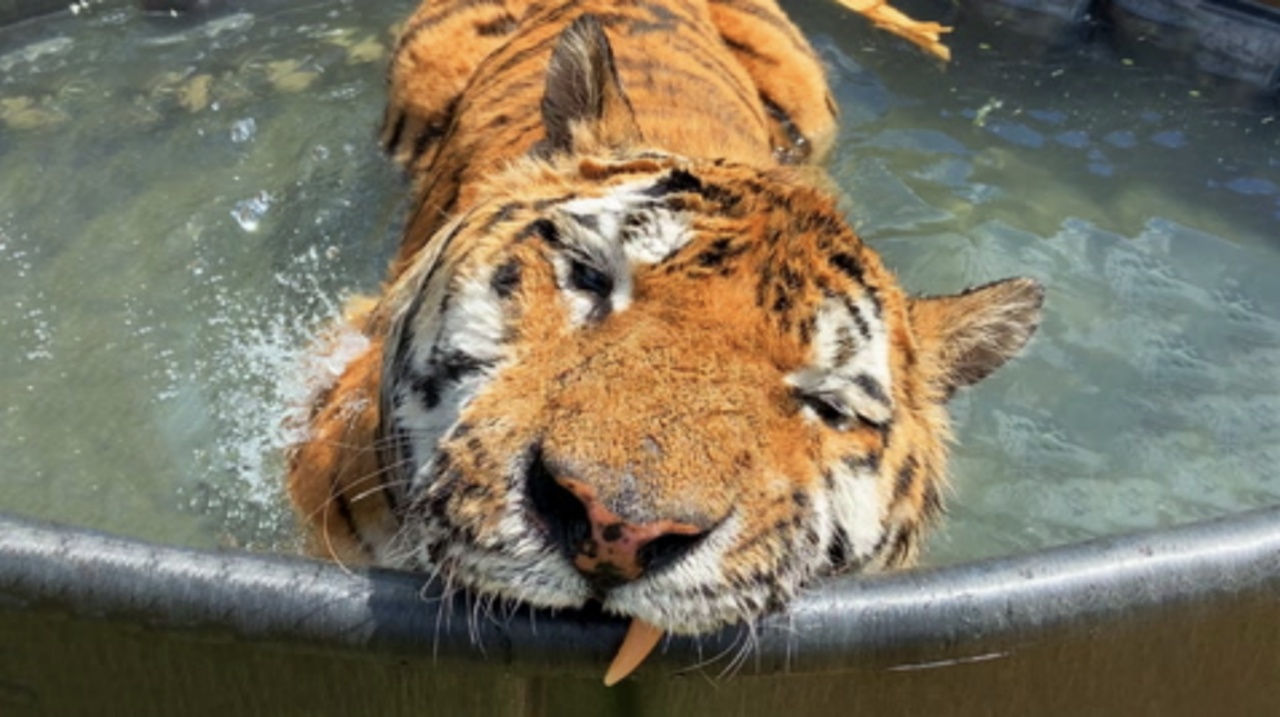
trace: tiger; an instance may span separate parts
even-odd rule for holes
[[[316,383],[301,438],[288,450],[287,489],[315,553],[341,562],[419,571],[478,598],[559,611],[587,606],[676,635],[701,635],[784,611],[802,589],[829,575],[900,568],[915,563],[923,537],[943,513],[951,432],[946,405],[957,390],[979,382],[1021,351],[1038,326],[1045,291],[1034,278],[1011,278],[939,296],[911,296],[851,227],[821,166],[836,137],[837,109],[816,52],[774,0],[427,0],[402,25],[392,54],[381,146],[405,172],[410,199],[401,242],[378,297],[353,303],[318,355],[345,355]]]

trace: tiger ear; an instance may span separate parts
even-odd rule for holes
[[[591,14],[581,16],[562,32],[550,59],[541,109],[546,138],[543,150],[547,153],[585,151],[597,147],[616,148],[639,142],[641,136],[632,107],[622,88],[609,41],[599,21]]]
[[[957,295],[911,299],[909,305],[911,323],[921,354],[920,364],[930,372],[932,383],[941,390],[944,400],[950,398],[958,388],[974,384],[988,376],[1020,351],[1039,325],[1045,289],[1036,281],[1028,278],[1014,278],[969,289]]]

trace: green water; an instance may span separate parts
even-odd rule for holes
[[[414,3],[256,2],[252,10],[194,22],[145,17],[118,1],[0,31],[0,472],[0,509],[171,543],[293,550],[294,532],[279,489],[283,418],[301,390],[297,368],[307,341],[349,293],[375,289],[394,244],[403,186],[374,148],[389,28]],[[832,167],[856,224],[914,291],[939,293],[1007,275],[1036,275],[1050,288],[1045,323],[1029,353],[953,404],[958,436],[951,520],[931,544],[929,560],[940,563],[1033,549],[1101,535],[1182,523],[1280,502],[1280,151],[1275,107],[1243,100],[1238,90],[1165,66],[1163,55],[1044,50],[1034,41],[973,23],[951,37],[957,60],[944,69],[835,7],[814,0],[788,3],[827,61],[845,120]]]

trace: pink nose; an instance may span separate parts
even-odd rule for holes
[[[578,571],[600,591],[608,590],[675,562],[696,546],[708,530],[699,526],[668,518],[641,523],[629,521],[609,509],[599,498],[596,489],[583,481],[568,477],[553,476],[540,459],[535,459],[529,475],[531,497],[534,511],[546,527],[549,535]]]
[[[569,546],[573,564],[580,572],[597,582],[625,582],[635,580],[647,570],[651,570],[673,561],[695,545],[704,531],[696,526],[666,519],[641,524],[629,523],[612,512],[596,499],[596,491],[591,487],[575,479],[561,478],[556,481],[585,507],[590,534],[574,546]]]

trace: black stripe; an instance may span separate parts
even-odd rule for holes
[[[444,380],[454,383],[467,376],[476,373],[493,366],[493,361],[480,358],[458,349],[452,349],[436,357],[435,363],[435,371],[443,375]]]
[[[453,96],[442,111],[425,119],[424,125],[415,138],[412,153],[409,160],[410,164],[416,163],[427,150],[445,136],[448,131],[457,110],[460,96]]]
[[[801,321],[797,326],[797,330],[802,344],[807,345],[811,342],[813,333],[816,325],[816,317],[810,316]]]
[[[895,479],[893,500],[895,503],[906,497],[910,492],[914,486],[918,464],[914,455],[909,455],[897,472]]]
[[[867,471],[878,473],[880,469],[881,457],[880,453],[872,453],[861,456],[847,456],[842,460],[846,467],[855,472]]]
[[[728,37],[722,36],[724,43],[734,52],[749,57],[753,59],[767,62],[771,64],[777,64],[775,60],[759,53],[754,47],[734,40]]]
[[[841,252],[831,256],[830,261],[836,268],[849,277],[860,284],[865,283],[864,280],[863,268],[856,258],[850,254]]]
[[[828,550],[827,557],[833,568],[838,570],[844,568],[850,561],[852,550],[852,545],[847,532],[844,527],[837,527],[836,531]]]
[[[463,10],[473,7],[485,5],[503,6],[506,0],[455,0],[451,5],[436,13],[427,16],[405,29],[398,42],[396,49],[397,54],[421,33],[447,21]]]
[[[337,508],[338,517],[345,523],[350,534],[360,546],[363,552],[368,555],[373,554],[370,546],[360,531],[357,524],[350,504],[344,493],[335,482],[330,485],[330,494]]]
[[[836,350],[832,363],[841,366],[847,363],[853,359],[856,353],[857,343],[855,342],[850,329],[847,325],[842,324],[837,327]]]
[[[731,57],[725,58],[703,46],[687,41],[694,38],[701,40],[702,36],[694,35],[690,36],[680,35],[673,38],[671,51],[681,54],[718,79],[728,84],[744,107],[763,110],[758,91],[754,85],[749,86],[743,85],[737,73],[733,72],[734,66],[727,65],[723,60],[727,59],[731,62],[737,62]],[[757,120],[763,123],[765,117],[757,116]],[[672,71],[677,68],[667,67],[666,71]],[[691,72],[683,74],[693,76]]]
[[[906,529],[901,529],[897,534],[895,538],[891,549],[884,559],[884,563],[886,567],[895,567],[901,564],[907,557],[914,542],[914,534],[912,530]]]
[[[599,233],[600,230],[599,219],[596,215],[587,214],[569,213],[568,215],[575,223],[591,232]]]
[[[544,53],[549,59],[551,46],[558,42],[561,33],[555,32],[530,46],[516,52],[507,58],[499,66],[491,68],[485,67],[477,69],[476,75],[483,74],[488,81],[483,83],[475,83],[468,89],[473,95],[482,96],[486,89],[498,82],[506,81],[511,70],[530,58]],[[558,25],[565,16],[577,10],[584,0],[570,0],[552,11],[539,17],[527,17],[523,19],[532,26],[543,26]],[[495,57],[491,54],[486,60]]]
[[[871,399],[885,406],[891,406],[890,400],[880,382],[868,374],[863,373],[854,377],[853,382]]]
[[[518,26],[518,21],[508,13],[504,13],[496,19],[475,25],[475,30],[478,35],[482,37],[488,37],[503,36],[513,32]]]
[[[926,519],[934,519],[946,511],[942,504],[936,482],[932,480],[928,480],[925,485],[922,498],[923,508]]]
[[[403,112],[399,112],[392,127],[391,134],[383,146],[385,152],[390,153],[400,144],[407,120],[407,114]],[[389,106],[388,112],[392,111]]]
[[[440,258],[430,267],[422,282],[417,285],[416,290],[408,308],[402,316],[399,334],[392,360],[392,375],[397,378],[409,374],[408,363],[412,356],[410,345],[415,337],[408,325],[421,310],[426,294],[426,289],[439,271],[447,263],[443,259],[447,254],[450,246],[459,234],[469,225],[465,219],[458,222],[451,232],[442,239],[443,245],[439,254]]]
[[[422,407],[428,411],[436,408],[441,401],[442,381],[436,373],[432,372],[427,374],[413,377],[411,384],[411,390],[420,397]]]
[[[789,143],[796,149],[791,161],[798,162],[807,158],[811,150],[808,139],[795,124],[791,116],[771,97],[764,92],[760,92],[760,98],[768,115],[783,129]]]
[[[777,30],[789,41],[797,52],[808,57],[812,57],[812,51],[803,38],[797,35],[794,29],[786,18],[762,8],[755,4],[738,0],[711,0],[711,4],[725,6],[760,19]]]
[[[867,554],[866,559],[869,560],[880,554],[888,544],[897,534],[897,528],[890,526],[886,526],[882,524],[880,537],[871,549]]]
[[[877,431],[881,439],[881,451],[887,451],[890,446],[893,432],[893,424],[890,422],[886,422],[882,425],[874,426],[872,428]]]
[[[551,48],[559,39],[558,35],[553,34],[539,41],[532,45],[514,53],[503,61],[501,65],[494,68],[482,68],[477,70],[476,75],[480,75],[482,69],[487,82],[474,84],[468,89],[473,96],[483,96],[488,88],[496,83],[508,81],[513,69],[533,57],[544,54],[549,58]],[[491,55],[487,59],[495,57]]]
[[[491,288],[499,298],[506,299],[513,295],[520,286],[522,267],[519,261],[514,258],[510,258],[495,270],[490,281]]]
[[[398,472],[382,471],[378,473],[379,492],[386,501],[388,509],[393,516],[400,517],[400,501],[403,489],[400,485],[389,485],[387,479],[394,476],[413,475],[405,468],[416,470],[416,466],[402,466]],[[400,454],[407,455],[407,450]]]
[[[554,248],[562,245],[559,230],[551,220],[544,218],[540,218],[525,226],[515,237],[515,242],[521,242],[536,235]]]
[[[849,297],[845,295],[844,300],[845,306],[861,337],[864,342],[870,341],[871,337],[870,325],[865,318],[859,306]]]
[[[511,201],[502,205],[487,219],[480,229],[482,233],[487,234],[493,231],[498,224],[508,221],[514,214],[525,206],[521,201]]]
[[[704,63],[699,63],[694,55],[688,58],[700,65],[704,71],[697,72],[644,58],[639,59],[620,56],[618,64],[625,78],[629,72],[638,73],[648,81],[648,86],[658,96],[656,101],[660,103],[679,102],[690,96],[706,95],[714,96],[723,88],[729,90],[745,109],[757,109],[761,107],[757,95],[753,92],[747,93],[738,82],[726,82],[733,76],[726,73],[723,68],[709,67]],[[743,121],[748,117],[736,112],[727,118],[722,114],[716,115],[717,121],[726,122],[733,120],[731,124],[722,125],[723,130],[731,129],[745,136],[751,136],[752,132]],[[659,89],[659,82],[665,78],[670,85],[674,85],[677,91],[669,96]],[[762,114],[754,114],[756,128],[765,128],[765,120]],[[686,51],[673,46],[672,52]]]
[[[613,28],[621,28],[627,37],[661,32],[668,33],[675,32],[678,24],[660,19],[646,19],[627,15],[620,13],[598,13],[594,15],[604,27]]]
[[[550,207],[558,205],[577,198],[577,194],[573,192],[557,197],[535,200],[532,205],[535,210],[540,212],[545,210]]]
[[[695,257],[695,261],[704,268],[710,268],[722,265],[727,261],[748,251],[748,245],[744,243],[736,246],[732,244],[732,239],[727,237],[721,237],[712,242],[710,246]]]

